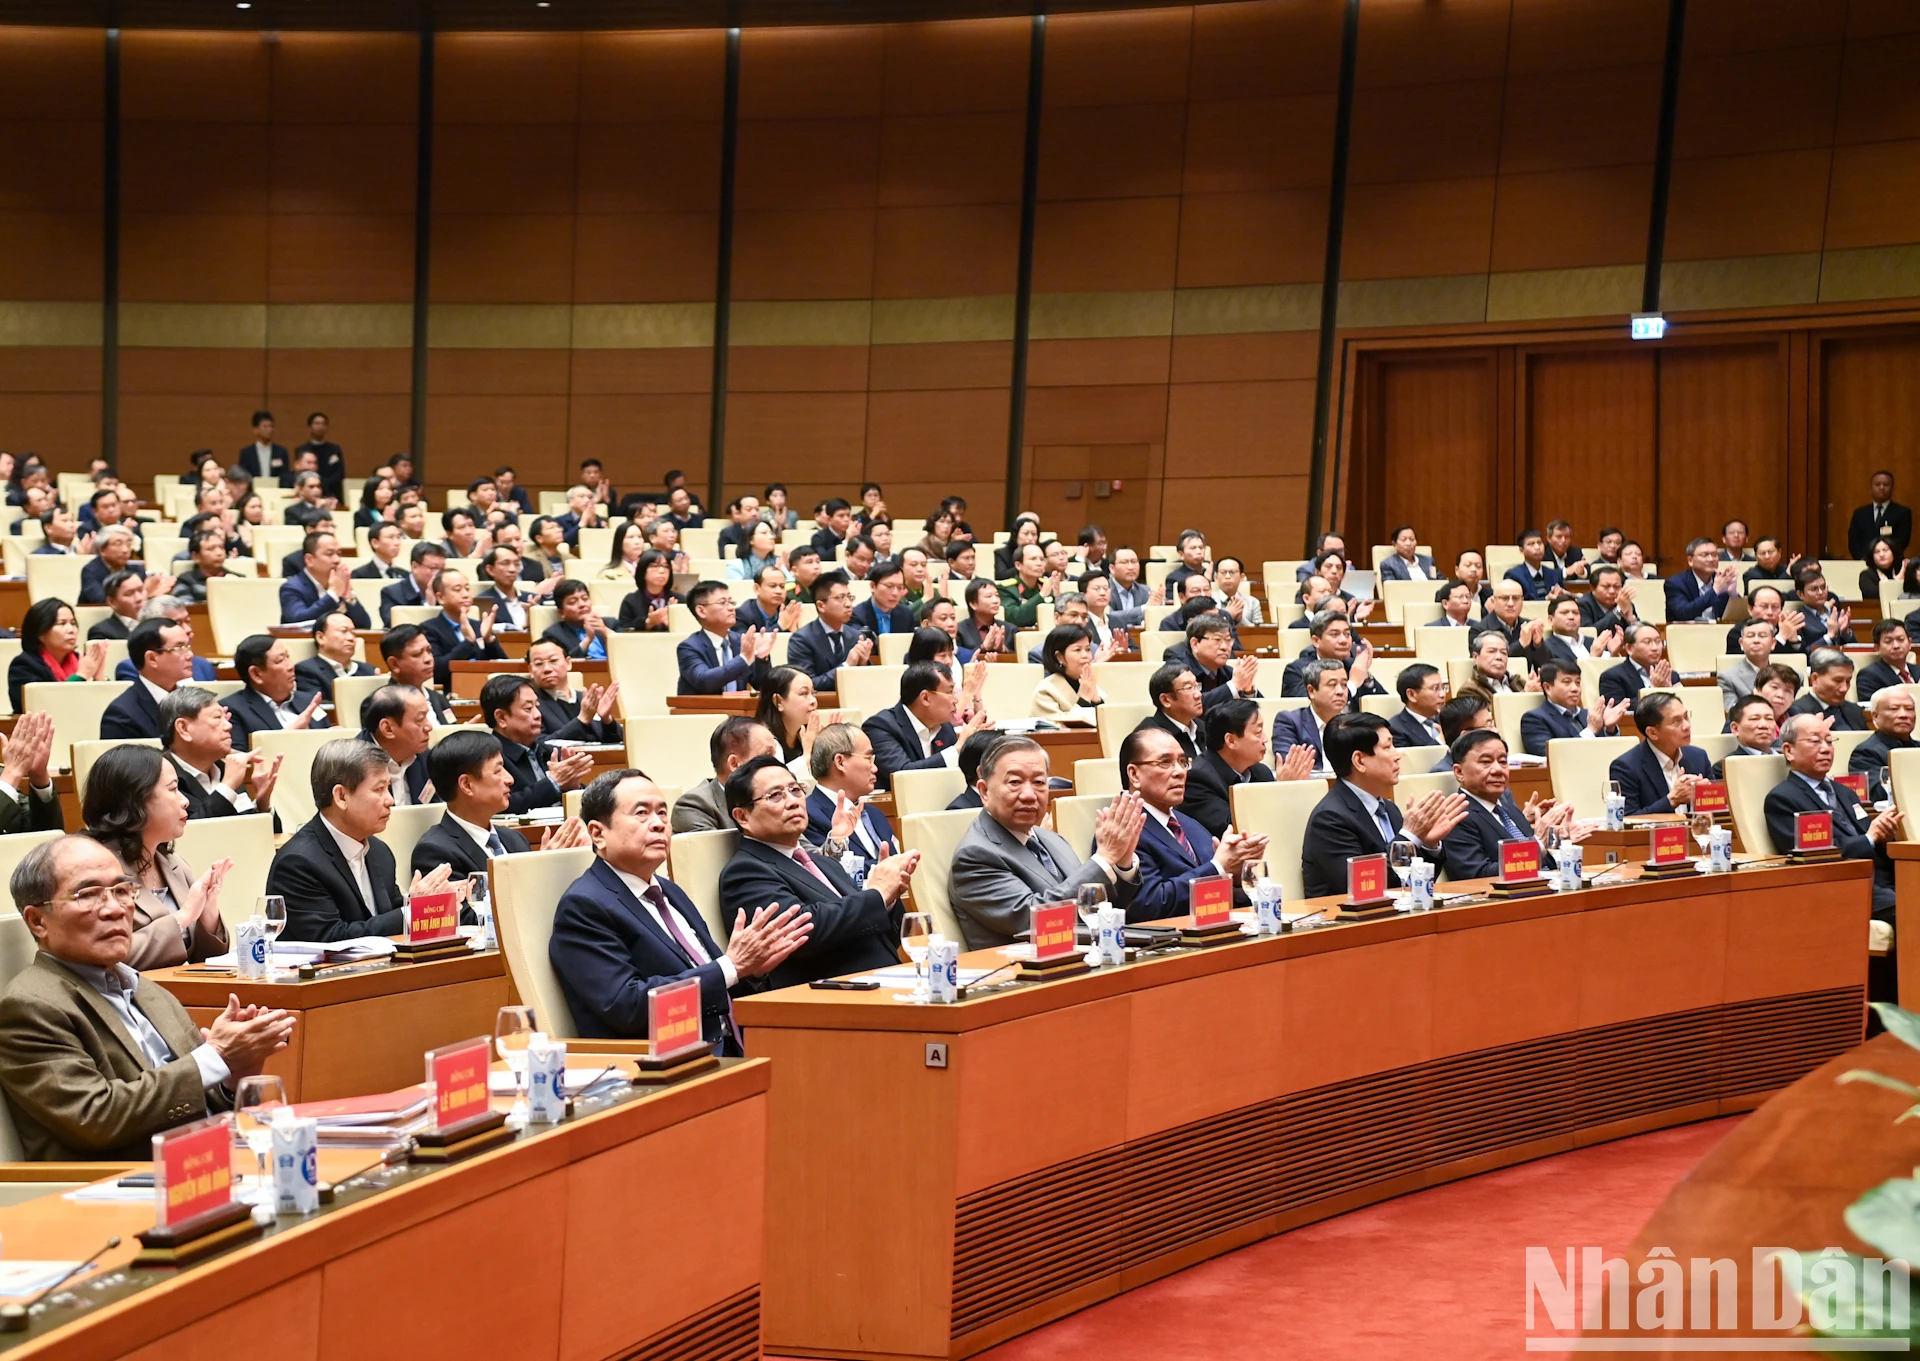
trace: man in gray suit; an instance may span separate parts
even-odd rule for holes
[[[1431,557],[1417,553],[1418,537],[1412,526],[1401,526],[1395,530],[1392,539],[1394,552],[1381,560],[1379,574],[1381,580],[1437,580],[1437,574]]]
[[[717,725],[710,739],[710,759],[716,776],[683,792],[672,804],[671,830],[677,834],[733,828],[733,823],[726,811],[724,789],[725,780],[738,768],[759,755],[779,755],[779,747],[770,730],[750,717],[733,714]]]
[[[1140,888],[1140,873],[1135,851],[1146,816],[1138,794],[1123,792],[1098,816],[1092,857],[1084,861],[1063,837],[1039,826],[1048,808],[1049,762],[1045,749],[1029,738],[1011,736],[995,744],[981,760],[978,785],[984,809],[961,839],[950,868],[949,896],[970,950],[1009,944],[1029,926],[1033,906],[1074,899],[1081,884],[1096,885],[1104,890],[1110,905],[1126,909]]]
[[[1718,679],[1724,708],[1730,710],[1739,699],[1756,691],[1758,671],[1770,663],[1775,644],[1775,626],[1767,620],[1756,616],[1745,620],[1740,632],[1741,657],[1720,673]]]

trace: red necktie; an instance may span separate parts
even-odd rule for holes
[[[831,891],[834,887],[832,883],[817,866],[804,848],[796,846],[792,857],[803,867]]]

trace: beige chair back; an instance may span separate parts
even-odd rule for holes
[[[328,728],[315,730],[309,729],[256,730],[251,737],[251,749],[280,755],[283,760],[273,792],[273,805],[290,831],[310,820],[316,811],[311,785],[311,768],[315,753],[328,742],[355,739],[350,731]]]
[[[88,776],[93,765],[100,755],[110,748],[123,745],[148,747],[158,750],[161,746],[159,739],[138,738],[134,739],[94,740],[77,740],[72,745],[72,757],[77,799],[84,804]]]
[[[413,880],[411,858],[417,844],[428,831],[439,823],[446,810],[445,803],[396,806],[391,811],[387,827],[379,836],[392,852],[395,860],[395,882],[404,895]]]
[[[1234,827],[1244,834],[1268,837],[1266,860],[1270,870],[1281,881],[1285,898],[1293,902],[1305,897],[1302,863],[1308,818],[1327,791],[1327,783],[1319,779],[1238,784],[1230,790]]]
[[[334,685],[334,712],[332,720],[335,727],[351,734],[365,727],[360,718],[362,705],[374,692],[392,683],[391,677],[383,672],[370,676],[336,678]]]
[[[223,885],[220,897],[220,914],[230,931],[240,922],[252,916],[265,889],[276,849],[272,813],[260,813],[190,820],[184,833],[174,844],[174,850],[198,876],[217,860],[230,857],[235,862]],[[299,825],[282,817],[288,832],[296,831]]]
[[[273,578],[251,579],[227,575],[208,581],[207,608],[215,649],[222,656],[230,656],[247,636],[267,633],[280,623],[279,591],[281,582]]]
[[[719,879],[727,863],[738,853],[741,837],[737,830],[722,830],[681,834],[671,837],[670,850],[673,880],[693,900],[714,940],[724,949],[730,938],[730,924],[721,902]]]
[[[896,816],[901,818],[917,814],[943,811],[952,800],[960,796],[966,789],[964,777],[957,768],[943,766],[938,768],[898,771],[892,776],[891,787]]]
[[[72,744],[77,741],[99,740],[103,712],[134,683],[125,681],[63,682],[31,682],[23,687],[22,702],[26,712],[45,711],[52,716],[54,729],[50,762],[55,769],[70,770],[72,766]]]
[[[1559,802],[1573,806],[1575,817],[1586,819],[1602,817],[1609,769],[1611,762],[1635,747],[1637,739],[1630,737],[1553,738],[1548,744],[1548,764],[1554,798]]]
[[[688,788],[714,776],[710,747],[713,734],[727,715],[717,713],[705,714],[637,717],[626,724],[627,761],[632,767],[643,770],[658,783]]]
[[[1111,797],[1122,791],[1117,757],[1112,758],[1082,759],[1074,763],[1073,781],[1076,796],[1092,796]]]
[[[492,859],[489,864],[496,928],[513,988],[522,1001],[533,1006],[539,1029],[557,1038],[578,1039],[580,1034],[549,960],[548,948],[557,904],[570,885],[589,869],[595,856],[590,847],[566,850],[519,853]]]
[[[937,933],[964,944],[965,938],[951,903],[949,889],[951,862],[959,841],[980,814],[977,809],[917,814],[901,819],[901,842],[903,850],[921,852],[921,859],[912,877],[911,893],[917,909],[930,915]]]
[[[1103,756],[1110,759],[1117,758],[1120,746],[1127,734],[1153,715],[1154,709],[1150,703],[1109,702],[1096,709],[1096,728]]]
[[[1083,860],[1092,855],[1097,814],[1113,800],[1113,794],[1090,794],[1054,798],[1051,803],[1055,829]]]
[[[1764,804],[1766,796],[1787,777],[1788,768],[1784,757],[1777,755],[1728,757],[1724,769],[1732,815],[1744,851],[1748,856],[1765,857],[1789,851],[1792,847],[1774,847],[1766,822]]]

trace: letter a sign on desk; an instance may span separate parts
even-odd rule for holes
[[[702,1045],[702,1012],[699,979],[688,978],[656,987],[648,993],[650,1053],[654,1059],[662,1059]]]

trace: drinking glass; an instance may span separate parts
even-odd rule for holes
[[[499,1008],[494,1029],[494,1041],[499,1058],[506,1063],[513,1077],[516,1100],[521,1096],[528,1062],[528,1049],[536,1024],[532,1008],[522,1005],[510,1005]]]
[[[268,1159],[272,1147],[271,1116],[273,1109],[286,1104],[285,1086],[280,1076],[264,1074],[241,1078],[236,1090],[235,1111],[244,1142],[255,1155],[257,1177],[255,1188],[259,1195],[270,1201],[272,1195],[267,1173]]]
[[[285,977],[285,973],[274,966],[273,946],[288,925],[286,901],[282,895],[263,895],[257,899],[256,913],[263,919],[268,937],[268,978]]]
[[[933,932],[932,918],[929,914],[912,912],[903,915],[901,926],[901,944],[914,966],[915,982],[912,994],[895,994],[893,999],[921,1003],[930,1001],[930,989],[925,974],[925,964],[929,954]]]

